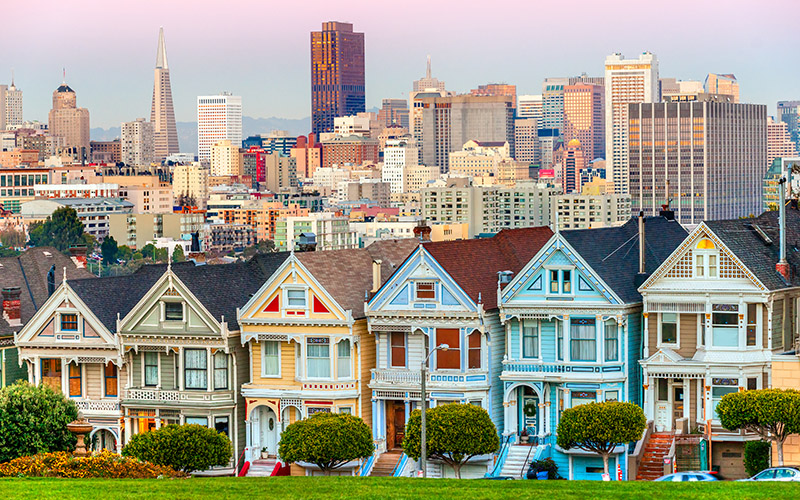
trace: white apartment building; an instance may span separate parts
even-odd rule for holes
[[[184,164],[176,165],[173,170],[173,197],[177,199],[182,195],[193,197],[199,208],[205,208],[209,195],[209,169],[205,167],[199,162],[193,162],[190,164]]]
[[[15,86],[12,76],[12,83],[5,91],[5,102],[0,101],[0,105],[5,105],[5,130],[14,130],[22,127],[23,123],[23,92]]]
[[[340,135],[344,136],[355,135],[366,137],[370,137],[370,116],[365,116],[352,115],[350,116],[334,117],[334,135]]]
[[[324,196],[330,196],[337,188],[339,183],[351,179],[351,170],[334,166],[332,167],[320,167],[315,170],[312,177],[312,182],[315,188]]]
[[[624,59],[623,54],[617,53],[608,56],[605,61],[605,122],[607,169],[610,173],[609,178],[613,182],[618,193],[629,194],[628,129],[628,103],[651,103],[660,101],[658,61],[655,55],[646,51],[636,59]]]
[[[212,176],[237,176],[242,174],[241,156],[239,152],[241,142],[235,143],[229,140],[221,140],[211,145],[210,152],[210,172]]]
[[[515,121],[515,160],[536,164],[539,164],[541,153],[538,132],[538,120],[535,118],[517,118]]]
[[[96,184],[39,184],[33,186],[34,195],[39,198],[85,198],[106,197],[115,198],[120,196],[120,185],[113,183],[98,183]]]
[[[556,196],[552,206],[553,214],[551,220],[557,223],[559,229],[586,229],[606,227],[624,224],[630,219],[631,211],[631,199],[629,195],[614,194],[600,195],[578,194],[561,194]]]
[[[149,166],[154,160],[154,133],[153,124],[147,121],[143,118],[139,118],[131,122],[124,122],[121,124],[120,141],[120,157],[122,162],[129,166]]]
[[[390,184],[391,193],[402,193],[409,190],[408,176],[407,173],[411,167],[415,167],[419,165],[419,149],[413,145],[412,141],[401,139],[388,139],[384,151],[384,160],[381,172],[381,180]]]
[[[543,115],[543,94],[537,95],[519,95],[517,98],[517,118],[533,118],[541,122]]]
[[[229,93],[222,93],[214,96],[198,96],[197,101],[198,147],[198,160],[205,163],[211,162],[211,146],[219,141],[228,140],[239,148],[242,143],[242,96],[234,96]]]

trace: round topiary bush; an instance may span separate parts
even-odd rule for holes
[[[158,465],[166,466],[186,473],[205,470],[215,466],[225,466],[229,464],[232,454],[232,446],[230,440],[223,434],[204,426],[193,424],[187,424],[183,425],[171,424],[149,432],[134,435],[122,451],[123,456],[131,456],[143,461]]]

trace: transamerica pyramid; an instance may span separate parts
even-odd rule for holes
[[[171,88],[163,27],[159,31],[157,58],[154,76],[154,87],[150,120],[153,124],[155,157],[156,161],[163,161],[167,156],[180,152],[178,140],[171,90]]]

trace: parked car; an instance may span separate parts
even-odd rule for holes
[[[657,481],[687,482],[702,481],[718,481],[722,479],[719,474],[713,471],[685,471],[666,475],[654,480]]]
[[[741,481],[800,481],[800,467],[796,466],[782,466],[780,467],[775,467],[766,469],[749,478],[740,480]]]

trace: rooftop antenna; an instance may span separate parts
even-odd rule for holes
[[[429,79],[431,78],[431,56],[429,55],[427,55],[427,61],[426,78]]]
[[[62,67],[62,78],[63,76],[62,84],[66,85],[66,72],[65,67]]]
[[[14,79],[15,81],[14,74],[14,70],[12,67],[11,71],[12,75],[11,83],[11,87],[15,87]]]

